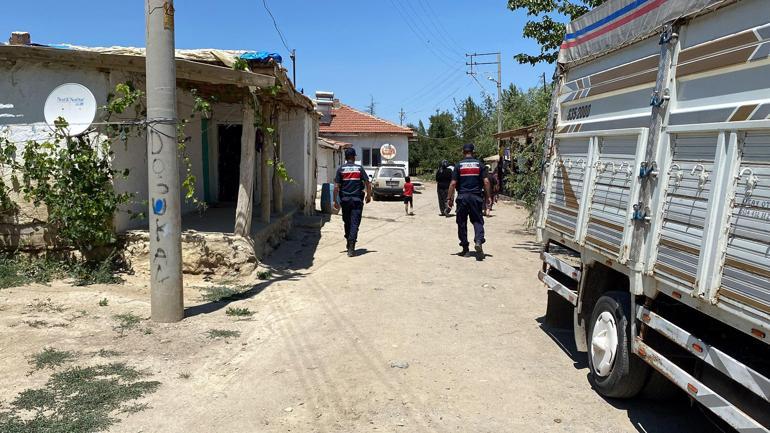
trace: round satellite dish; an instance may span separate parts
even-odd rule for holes
[[[380,153],[382,157],[383,158],[387,160],[391,160],[395,158],[396,156],[396,148],[392,145],[387,143],[382,145],[380,149]]]
[[[86,87],[80,84],[74,83],[67,83],[56,87],[49,95],[45,103],[44,110],[44,115],[46,122],[51,129],[56,130],[55,123],[59,117],[64,118],[68,125],[66,129],[67,133],[71,136],[79,135],[86,131],[90,126],[95,118],[97,107],[96,100],[92,92]]]

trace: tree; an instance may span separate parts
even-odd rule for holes
[[[376,104],[377,104],[373,96],[374,95],[370,95],[370,103],[366,108],[366,112],[373,116],[375,115],[376,111]]]
[[[606,0],[508,0],[507,8],[513,11],[524,10],[531,19],[523,27],[523,37],[534,39],[540,46],[540,54],[534,54],[520,53],[514,56],[519,63],[535,65],[542,62],[553,63],[558,59],[558,50],[564,38],[566,27],[566,23],[560,20],[562,16],[571,21],[586,13],[592,8],[602,4]]]

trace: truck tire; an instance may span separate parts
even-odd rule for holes
[[[589,377],[590,382],[597,392],[606,397],[615,398],[630,398],[636,396],[642,390],[649,374],[650,368],[639,358],[632,354],[631,348],[630,323],[630,294],[623,292],[608,292],[599,298],[594,306],[587,334]]]

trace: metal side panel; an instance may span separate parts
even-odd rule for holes
[[[671,138],[671,163],[668,172],[667,186],[663,206],[663,213],[658,242],[658,251],[653,270],[656,279],[683,287],[691,291],[697,286],[699,257],[704,244],[704,229],[708,214],[708,207],[713,186],[714,164],[718,142],[718,134],[702,134],[698,135],[678,135]]]
[[[743,364],[724,352],[706,343],[690,333],[655,313],[641,306],[637,306],[637,318],[645,324],[678,345],[738,383],[766,401],[770,402],[770,380],[751,368]]]
[[[732,207],[721,284],[718,294],[719,299],[728,299],[770,315],[770,133],[748,133],[744,140],[741,160],[736,181],[735,199]]]
[[[686,391],[688,395],[728,423],[740,433],[770,433],[770,431],[736,407],[723,397],[712,390],[681,368],[637,338],[634,340],[633,349],[636,354],[680,388]]]
[[[589,216],[585,240],[585,244],[617,258],[622,255],[625,227],[629,217],[628,210],[635,178],[635,164],[638,142],[638,136],[615,136],[599,138],[599,149],[598,158],[594,166],[596,173],[589,211]]]
[[[589,155],[589,138],[581,138],[577,139],[558,139],[556,143],[556,150],[552,168],[553,174],[551,181],[545,225],[552,230],[574,239],[577,233],[578,217],[585,184],[585,176]]]

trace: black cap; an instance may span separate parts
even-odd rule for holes
[[[441,167],[446,168],[449,166],[449,162],[446,160],[442,160],[441,165]]]
[[[471,143],[467,143],[463,145],[463,152],[472,152],[475,150],[475,146]]]
[[[355,148],[351,148],[353,147],[345,149],[345,158],[349,158],[354,157],[356,156],[356,152]]]

